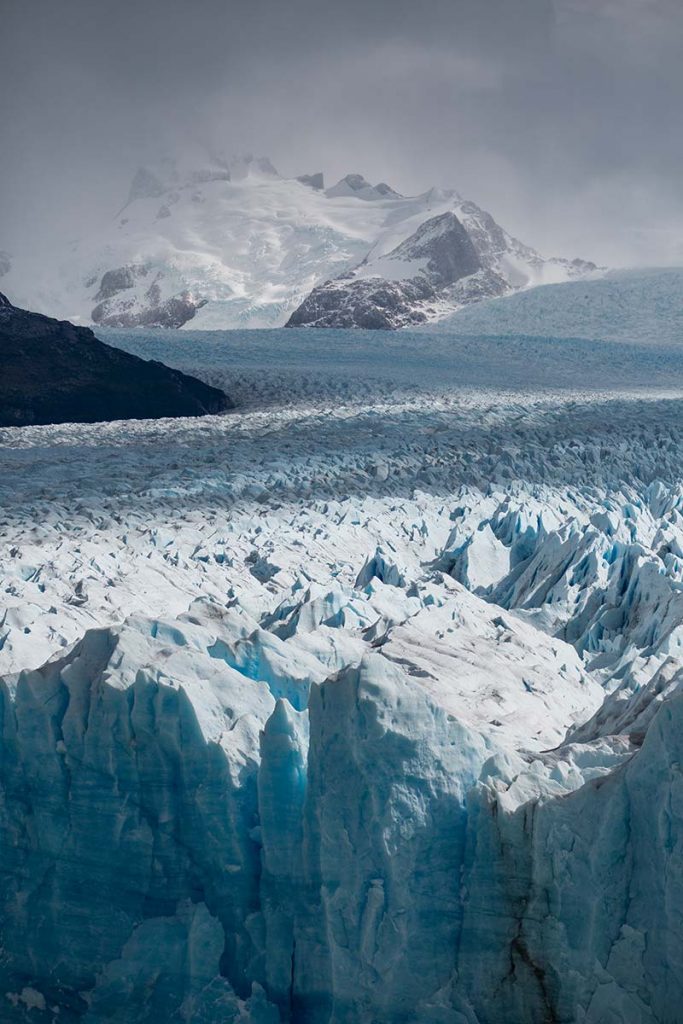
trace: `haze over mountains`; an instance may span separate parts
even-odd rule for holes
[[[385,181],[372,184],[355,171],[328,187],[320,171],[284,179],[266,157],[229,158],[206,153],[182,164],[171,160],[138,170],[118,211],[103,217],[87,236],[57,251],[37,250],[22,259],[3,254],[0,269],[4,287],[16,303],[77,322],[126,327],[191,327],[199,329],[284,326],[393,328],[434,321],[480,298],[502,295],[536,284],[560,282],[595,271],[595,264],[579,259],[547,258],[508,234],[490,215],[454,191],[433,188],[417,196],[403,196]]]

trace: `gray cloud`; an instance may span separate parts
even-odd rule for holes
[[[330,179],[354,169],[412,192],[434,184],[454,186],[491,209],[506,226],[544,249],[620,262],[683,262],[683,187],[679,181],[683,144],[677,123],[683,90],[683,9],[677,0],[390,0],[316,0],[5,0],[0,48],[0,234],[0,248],[39,244],[47,238],[76,237],[97,208],[117,205],[137,164],[164,150],[181,150],[203,141],[226,150],[265,152],[289,175],[323,168]]]

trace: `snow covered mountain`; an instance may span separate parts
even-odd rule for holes
[[[119,213],[93,225],[88,235],[60,252],[36,252],[22,258],[0,254],[3,285],[18,304],[76,322],[118,326],[193,327],[201,329],[292,325],[397,327],[436,319],[482,297],[504,294],[532,284],[562,281],[596,270],[592,263],[544,258],[503,231],[491,216],[453,192],[433,189],[414,197],[404,197],[384,182],[372,186],[361,174],[350,174],[326,190],[320,173],[284,180],[267,158],[227,159],[213,155],[182,166],[170,161],[137,171]]]
[[[456,193],[431,191],[428,195],[441,212],[424,220],[423,215],[411,215],[385,230],[365,258],[350,270],[317,286],[290,318],[287,326],[343,327],[393,329],[440,320],[467,305],[486,298],[497,297],[538,284],[567,281],[596,271],[596,265],[583,260],[546,259],[505,232],[490,215],[472,203],[461,200]]]

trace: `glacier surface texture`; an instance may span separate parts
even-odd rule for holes
[[[104,339],[223,384],[238,402],[237,412],[203,419],[13,428],[1,432],[0,787],[0,1020],[9,1024],[390,1024],[681,1024],[683,1003],[683,364],[673,341],[600,339],[599,303],[588,341],[580,337],[285,330],[244,333],[106,332]]]

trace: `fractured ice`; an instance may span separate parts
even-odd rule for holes
[[[568,388],[585,358],[580,343],[488,340],[448,348],[451,370],[427,337],[422,361],[401,369],[402,339],[384,343],[358,367],[351,338],[335,350],[286,331],[287,352],[272,350],[281,335],[256,333],[241,358],[238,338],[203,338],[178,361],[213,379],[229,372],[243,411],[206,420],[33,428],[3,431],[0,662],[0,1021],[160,1024],[246,1022],[478,1024],[675,1024],[683,1004],[683,493],[681,478],[683,372],[665,349],[593,347],[599,390]],[[518,355],[538,353],[535,388],[512,391]],[[121,338],[127,346],[179,352],[164,334]]]

